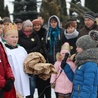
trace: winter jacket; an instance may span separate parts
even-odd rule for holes
[[[98,30],[98,25],[95,24],[91,27],[93,28],[88,28],[85,26],[81,29],[79,31],[79,36],[77,37],[80,37],[84,35],[88,35],[89,31],[94,30]]]
[[[39,37],[41,45],[40,51],[39,52],[44,56],[47,61],[48,58],[48,54],[47,56],[48,50],[47,49],[45,39],[46,41],[46,34],[47,32],[45,28],[41,27],[42,28],[38,31],[35,31],[35,32]]]
[[[77,67],[77,69],[75,73],[75,76],[73,82],[73,89],[74,87],[73,92],[71,98],[96,98],[97,92],[96,94],[98,82],[98,66],[97,68],[98,65],[96,63],[92,62],[87,62],[83,64],[82,65],[82,66]]]
[[[56,61],[54,65],[55,69],[57,70],[58,74],[52,74],[51,78],[50,83],[55,83],[55,89],[54,87],[55,92],[64,94],[71,93],[72,92],[73,84],[68,78],[64,72],[63,70],[61,73],[61,69],[62,70],[60,66],[61,66],[61,61]],[[70,66],[74,73],[75,69],[75,66],[73,62],[71,61],[67,61],[67,62]]]
[[[41,43],[40,45],[40,40],[37,34],[34,32],[28,37],[21,31],[19,33],[19,39],[18,44],[22,46],[26,49],[27,53],[34,52],[39,52],[40,51]]]
[[[79,52],[76,56],[76,63],[77,67],[73,76],[72,77],[74,76],[73,81],[72,79],[73,83],[73,91],[71,97],[72,98],[97,98],[97,94],[98,80],[98,49],[96,48],[93,48],[85,50],[80,53]],[[65,70],[65,69],[69,67],[67,66],[64,67],[64,71],[70,80],[70,76],[68,75],[68,71]],[[70,68],[69,72],[73,71]]]

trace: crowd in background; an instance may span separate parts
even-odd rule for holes
[[[60,19],[55,15],[50,16],[48,20],[47,25],[48,26],[44,25],[44,19],[40,16],[33,20],[28,19],[24,21],[22,21],[22,19],[17,18],[12,22],[9,17],[5,17],[1,19],[0,20],[0,37],[1,35],[0,44],[0,98],[19,98],[19,94],[22,97],[30,98],[34,98],[34,93],[36,88],[38,92],[38,98],[52,98],[51,93],[51,88],[52,86],[55,92],[56,98],[97,98],[98,74],[98,70],[97,66],[98,62],[98,51],[97,47],[98,39],[98,14],[95,14],[95,13],[91,11],[84,14],[84,26],[79,31],[77,28],[77,19],[72,18],[67,20],[67,21],[62,28],[61,24]],[[46,62],[53,64],[55,69],[57,70],[57,74],[52,74],[50,78],[46,80],[44,80],[40,78],[36,75],[28,74],[24,72],[23,63],[28,54],[34,52],[38,52],[42,54],[46,60]],[[65,61],[65,54],[68,53],[68,56]]]

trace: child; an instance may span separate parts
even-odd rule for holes
[[[76,47],[77,52],[76,59],[77,69],[76,69],[73,81],[73,90],[71,98],[97,98],[97,94],[98,82],[98,50],[97,46],[98,42],[98,31],[94,30],[91,30],[89,33],[89,35],[85,35],[79,38],[76,42],[77,49]]]
[[[56,97],[59,98],[70,98],[71,92],[72,92],[72,88],[73,84],[72,83],[68,78],[64,72],[61,67],[61,63],[64,58],[65,54],[65,53],[69,53],[70,54],[68,50],[66,49],[67,50],[63,49],[62,49],[60,53],[59,55],[58,53],[57,60],[54,65],[54,66],[56,69],[58,73],[59,74],[53,74],[51,77],[51,81],[50,82],[53,86],[54,84],[54,89],[56,93]],[[64,61],[69,64],[73,71],[75,71],[75,66],[73,62],[69,59],[69,56],[67,60],[68,61]]]
[[[65,26],[65,30],[63,34],[62,32],[61,40],[63,45],[65,42],[68,42],[70,45],[70,46],[74,47],[73,48],[71,51],[71,55],[75,53],[76,53],[76,44],[75,44],[79,33],[76,29],[76,27],[73,21],[68,21]]]
[[[4,28],[4,38],[6,42],[5,44],[7,52],[9,62],[11,66],[13,73],[15,77],[15,81],[14,85],[15,85],[16,92],[21,94],[22,96],[26,96],[30,95],[29,81],[29,77],[28,75],[24,73],[23,66],[24,59],[26,58],[27,54],[26,50],[22,47],[17,45],[18,39],[18,33],[17,26],[12,24],[9,24],[8,26]]]
[[[50,63],[54,64],[54,63],[56,59],[55,57],[56,53],[60,51],[61,45],[61,33],[63,33],[63,29],[61,28],[60,27],[60,20],[59,19],[56,15],[52,15],[48,20],[48,31],[46,37],[46,41],[48,52],[49,50]]]

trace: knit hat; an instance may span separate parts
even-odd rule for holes
[[[42,25],[41,20],[39,19],[34,19],[32,22],[33,25],[38,24]]]
[[[17,24],[18,23],[22,23],[22,20],[18,18],[17,18],[13,21]]]
[[[80,47],[84,50],[92,48],[95,48],[97,46],[98,42],[98,31],[94,30],[91,30],[89,33],[89,35],[85,35],[77,39],[76,44],[76,46]]]
[[[4,17],[3,19],[3,23],[7,22],[11,23],[11,21],[9,17]]]
[[[95,13],[91,11],[90,11],[86,13],[85,12],[84,18],[88,18],[94,21],[95,21]]]
[[[28,26],[33,26],[31,21],[29,20],[25,20],[27,21],[24,21],[22,25],[23,27],[24,28]]]

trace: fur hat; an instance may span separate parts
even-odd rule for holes
[[[27,21],[24,21],[22,25],[23,27],[24,28],[28,26],[33,26],[31,21],[29,20],[25,20]]]
[[[69,53],[70,54],[71,47],[68,42],[66,42],[62,45],[61,50],[61,51],[56,54],[56,60],[60,60],[61,62],[62,58],[62,54],[65,53]]]
[[[77,39],[76,44],[76,46],[80,47],[84,50],[92,48],[95,48],[97,46],[98,42],[98,31],[94,30],[91,30],[89,33],[89,35],[85,35]]]
[[[62,45],[61,50],[66,50],[70,52],[73,47],[68,44],[70,43],[66,42]]]
[[[32,22],[33,25],[38,24],[42,25],[41,20],[39,19],[34,19]]]
[[[92,11],[88,11],[90,12],[85,13],[84,18],[88,18],[94,21],[95,21],[95,13]]]

